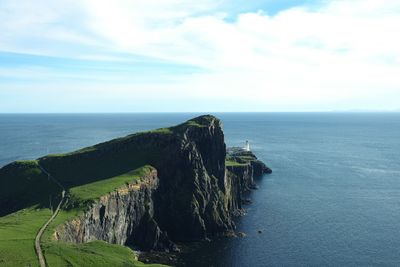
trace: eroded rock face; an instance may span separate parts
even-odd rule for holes
[[[208,234],[214,234],[219,232],[232,230],[234,225],[225,201],[225,195],[227,191],[227,183],[225,173],[225,161],[226,149],[220,121],[214,117],[204,121],[201,117],[193,120],[203,127],[187,127],[181,130],[177,136],[179,147],[171,147],[171,153],[160,162],[155,162],[155,166],[159,172],[160,180],[160,187],[156,194],[156,217],[161,227],[167,231],[171,238],[175,240],[197,240],[206,238]]]
[[[167,235],[158,226],[154,219],[153,193],[158,188],[158,181],[157,172],[154,168],[149,174],[143,177],[140,181],[129,184],[103,197],[96,201],[85,211],[83,215],[60,226],[54,234],[55,238],[59,240],[78,243],[82,243],[97,240],[103,240],[111,243],[123,245],[128,244],[135,245],[143,249],[159,249],[157,250],[171,249],[173,245],[169,240]]]

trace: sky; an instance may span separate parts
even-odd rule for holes
[[[183,0],[35,0],[0,0],[0,113],[109,112],[211,112],[354,111],[400,111],[400,0],[255,0],[251,1],[233,0],[205,0],[201,1]]]

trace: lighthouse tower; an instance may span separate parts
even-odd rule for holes
[[[246,140],[244,148],[245,151],[250,151],[250,145],[248,140]]]

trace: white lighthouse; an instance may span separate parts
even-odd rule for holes
[[[244,148],[245,151],[250,151],[250,145],[248,140],[246,140]]]

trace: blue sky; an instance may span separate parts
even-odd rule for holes
[[[0,2],[0,31],[4,33],[0,37],[0,112],[153,112],[274,111],[389,110],[400,110],[400,81],[397,77],[400,72],[400,38],[397,33],[400,22],[400,2],[396,0],[278,1],[265,0],[247,1],[185,1],[181,0],[149,1],[127,0],[107,1],[103,0],[21,1],[4,0]]]

